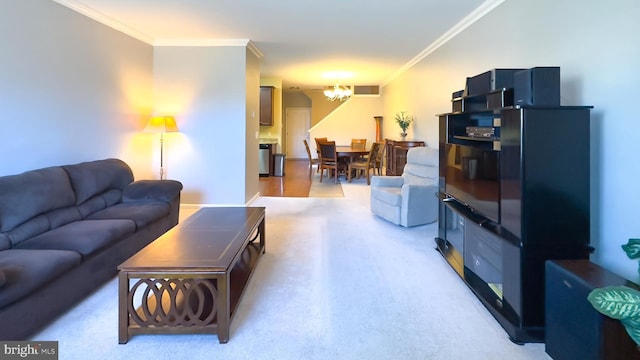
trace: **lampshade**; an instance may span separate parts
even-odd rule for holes
[[[155,116],[150,118],[143,132],[163,133],[174,132],[179,132],[174,116]]]

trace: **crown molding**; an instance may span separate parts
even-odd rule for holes
[[[201,47],[224,46],[239,46],[248,48],[251,51],[260,59],[264,56],[251,40],[247,39],[209,39],[205,38],[201,39],[191,39],[187,38],[185,39],[158,39],[152,43],[153,45],[158,47],[169,46],[189,46],[196,47],[201,46]]]
[[[202,38],[198,39],[190,38],[165,38],[163,39],[156,39],[153,43],[154,46],[162,47],[163,46],[191,46],[195,47],[222,46],[247,46],[249,39],[218,39]]]
[[[80,4],[73,0],[53,0],[56,2],[81,14],[101,23],[114,29],[146,43],[152,45],[154,39],[150,36],[139,31],[115,19],[97,11],[85,5]]]
[[[114,29],[153,46],[240,46],[247,47],[259,59],[263,58],[263,54],[250,39],[156,39],[133,28],[115,19],[97,11],[85,5],[79,3],[74,0],[52,0],[55,2]]]
[[[247,47],[258,59],[262,59],[264,56],[264,55],[257,47],[253,42],[249,40]]]
[[[432,43],[425,49],[395,72],[386,80],[381,84],[381,88],[387,85],[422,60],[442,46],[463,31],[507,0],[487,0],[472,12],[465,17]]]

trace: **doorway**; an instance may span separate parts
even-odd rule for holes
[[[305,159],[308,157],[304,145],[303,140],[305,139],[309,142],[309,134],[311,114],[311,108],[287,108],[285,114],[285,128],[286,156],[290,159]]]

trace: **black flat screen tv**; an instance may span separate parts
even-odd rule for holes
[[[449,143],[445,145],[446,153],[446,160],[445,193],[449,196],[466,205],[474,212],[496,223],[500,223],[500,216],[499,205],[500,201],[499,170],[499,164],[500,150],[487,150],[486,148]]]

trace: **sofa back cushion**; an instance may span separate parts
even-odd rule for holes
[[[123,190],[127,184],[133,182],[133,174],[129,166],[124,162],[118,159],[106,159],[63,166],[69,177],[72,186],[76,195],[75,204],[78,205],[95,196],[112,189]]]
[[[71,206],[77,201],[66,173],[61,167],[49,167],[41,169],[34,170],[15,175],[0,177],[0,233],[6,232],[40,214],[56,209]],[[4,241],[0,241],[1,246]]]
[[[407,157],[407,162],[404,168],[402,176],[404,180],[404,184],[417,185],[437,185],[439,173],[438,163],[439,153],[437,149],[425,147],[416,147],[408,150]]]

